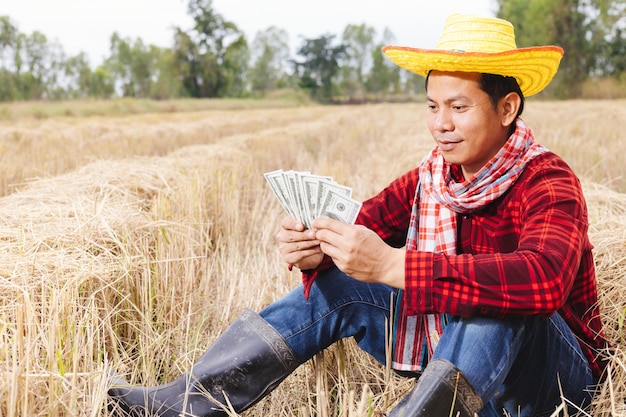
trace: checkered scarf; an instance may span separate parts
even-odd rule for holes
[[[453,256],[456,252],[456,222],[458,213],[470,213],[486,206],[504,194],[514,183],[530,160],[548,150],[534,141],[532,131],[519,117],[516,122],[516,129],[497,154],[480,170],[472,177],[461,183],[456,182],[451,178],[450,164],[445,162],[437,146],[423,160],[419,169],[420,182],[413,207],[406,245],[407,250],[415,250],[449,254]],[[395,369],[421,370],[432,353],[447,321],[446,314],[431,314],[415,317],[399,313],[396,331],[404,332],[404,348],[395,350],[394,365]]]

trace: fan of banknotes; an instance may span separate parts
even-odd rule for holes
[[[353,224],[360,210],[362,203],[352,198],[352,188],[336,183],[330,176],[313,175],[309,172],[296,171],[290,170],[286,172],[281,169],[265,173],[264,176],[273,192],[289,216],[301,221],[307,228],[311,228],[312,220],[319,217],[327,217],[336,219],[348,224]]]

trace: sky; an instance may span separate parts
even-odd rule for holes
[[[429,2],[414,0],[316,0],[305,3],[294,0],[213,0],[213,8],[225,19],[233,22],[245,33],[250,45],[258,32],[274,26],[287,32],[294,52],[303,37],[312,38],[327,34],[334,34],[339,37],[348,24],[365,24],[375,28],[379,37],[387,27],[395,36],[395,44],[400,45],[427,48],[435,47],[447,16],[453,13],[469,13],[488,16],[494,16],[495,0],[437,0]],[[100,64],[109,53],[110,37],[115,31],[124,38],[141,38],[144,43],[165,47],[172,47],[173,27],[179,27],[187,32],[192,26],[192,20],[187,14],[187,0],[0,0],[0,16],[9,16],[20,32],[30,34],[34,31],[42,32],[50,41],[57,41],[70,56],[85,52],[93,64]]]

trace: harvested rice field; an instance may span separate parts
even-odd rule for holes
[[[23,113],[0,121],[0,416],[106,416],[107,373],[115,369],[133,383],[151,385],[169,382],[185,371],[244,308],[259,310],[300,283],[298,271],[288,271],[277,252],[274,236],[283,213],[263,178],[264,171],[291,169],[327,175],[353,188],[355,199],[363,200],[418,163],[433,144],[425,124],[425,104],[380,104],[357,106],[298,106],[258,108],[218,108],[183,111],[155,109],[124,114],[78,116],[68,112],[44,117]],[[539,142],[564,157],[581,178],[589,205],[591,239],[595,249],[601,307],[608,337],[614,345],[609,372],[594,403],[593,416],[626,416],[626,296],[626,141],[622,132],[626,121],[626,101],[528,101],[524,116]],[[296,370],[268,397],[244,415],[251,416],[383,416],[413,384],[412,380],[401,378],[360,351],[350,339],[337,344]]]

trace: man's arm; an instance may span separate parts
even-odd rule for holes
[[[466,254],[448,255],[411,251],[406,253],[405,276],[405,301],[412,314],[438,312],[462,316],[484,315],[497,317],[525,314],[550,315],[560,308],[566,300],[578,271],[583,250],[588,249],[586,208],[580,185],[576,177],[560,159],[553,158],[541,166],[536,166],[524,174],[499,206],[515,224],[499,224],[492,230],[485,230],[488,226],[474,220],[471,227],[484,227],[479,231],[468,232],[474,240],[480,233],[488,237],[479,242],[469,242],[474,245]],[[499,242],[505,247],[505,240],[518,239],[513,244],[516,248],[505,253],[498,249]],[[498,234],[508,228],[510,232],[499,239]]]

